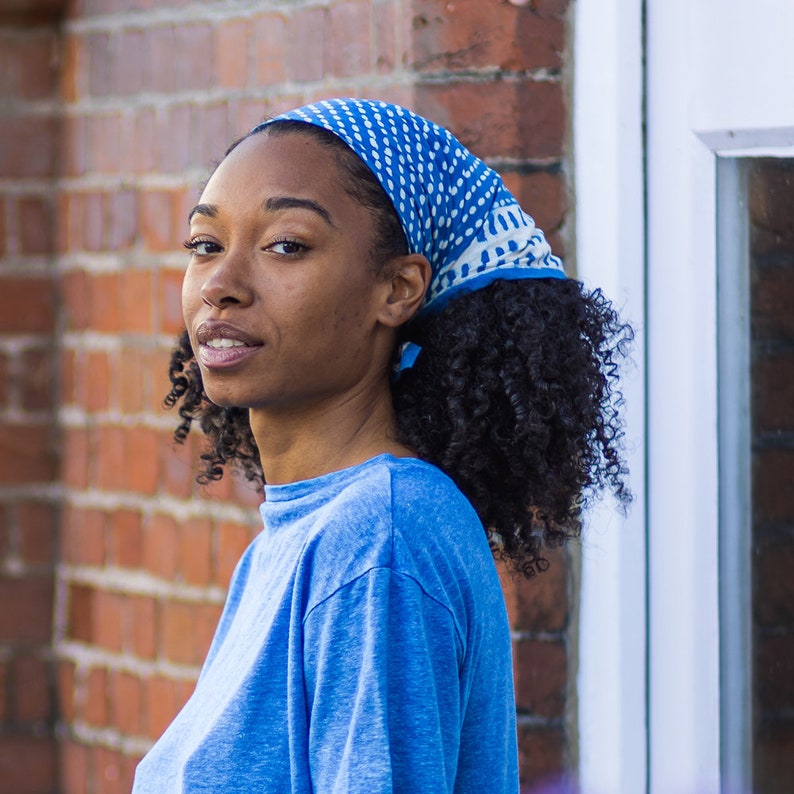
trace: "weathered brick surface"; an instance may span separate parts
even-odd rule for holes
[[[565,244],[568,201],[565,173],[566,95],[561,77],[568,40],[568,0],[537,0],[523,7],[496,0],[325,0],[252,4],[189,3],[185,0],[71,0],[63,3],[63,23],[52,26],[54,0],[35,0],[23,15],[0,17],[0,356],[0,451],[0,480],[6,493],[19,492],[0,503],[0,604],[25,596],[27,617],[0,607],[0,685],[0,721],[18,731],[8,748],[0,737],[0,779],[36,781],[49,774],[41,790],[94,794],[128,791],[135,764],[189,695],[212,633],[233,567],[256,530],[258,495],[239,475],[202,489],[193,480],[201,445],[194,434],[184,448],[174,448],[169,436],[175,418],[162,412],[169,347],[182,326],[180,297],[187,215],[212,164],[232,140],[267,115],[328,95],[359,95],[404,103],[453,128],[468,145],[495,165],[555,243]],[[554,554],[552,570],[528,583],[504,580],[515,644],[521,725],[522,777],[526,784],[559,774],[572,756],[563,716],[568,707],[570,588],[565,554]],[[48,680],[47,696],[16,700],[6,696],[24,661],[29,690]],[[57,712],[59,753],[50,737]],[[46,742],[30,732],[44,721]]]

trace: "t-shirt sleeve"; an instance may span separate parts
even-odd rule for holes
[[[320,794],[340,793],[405,792],[436,794],[454,790],[461,726],[459,671],[465,650],[451,611],[426,594],[415,579],[387,568],[375,568],[351,582],[310,611],[304,621],[304,663],[309,715],[309,753],[313,790]]]

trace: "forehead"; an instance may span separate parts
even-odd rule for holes
[[[228,154],[211,176],[202,194],[202,199],[220,197],[257,198],[263,195],[278,194],[288,191],[287,195],[301,196],[307,194],[332,197],[342,192],[339,188],[344,175],[332,152],[307,136],[299,134],[285,134],[271,136],[264,132],[246,138]]]

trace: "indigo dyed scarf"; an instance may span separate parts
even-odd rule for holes
[[[334,99],[311,104],[282,114],[259,125],[255,130],[280,120],[300,121],[324,128],[340,137],[370,168],[390,198],[400,219],[411,253],[422,253],[431,263],[432,277],[421,313],[438,312],[455,294],[480,288],[498,279],[566,278],[561,260],[552,254],[544,235],[505,187],[499,175],[471,153],[446,129],[400,106],[362,99]]]

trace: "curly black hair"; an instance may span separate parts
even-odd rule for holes
[[[423,347],[416,363],[392,383],[398,440],[451,477],[473,505],[483,523],[496,554],[528,577],[547,568],[543,545],[553,546],[579,534],[579,517],[590,495],[609,487],[623,504],[630,500],[621,453],[622,426],[619,411],[622,399],[618,384],[618,364],[631,341],[632,332],[599,290],[589,292],[574,279],[524,279],[500,281],[454,298],[442,311],[416,319],[401,329],[398,342],[411,341]],[[178,339],[168,368],[172,386],[164,405],[177,408],[181,420],[174,435],[182,443],[196,420],[209,441],[198,477],[200,484],[220,479],[227,464],[235,465],[259,487],[265,481],[246,409],[220,407],[208,400],[186,331]],[[336,135],[302,122],[278,122],[265,127],[269,134],[306,133],[336,152],[348,193],[373,213],[379,232],[371,253],[376,266],[408,250],[393,204],[369,169]]]

